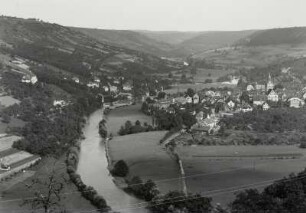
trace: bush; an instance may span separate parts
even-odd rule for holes
[[[112,175],[120,177],[124,177],[127,176],[128,172],[129,174],[129,169],[125,161],[123,160],[119,160],[119,161],[115,163],[113,170],[111,171]]]
[[[144,183],[139,176],[134,176],[128,183],[129,187],[128,185],[127,191],[132,193],[139,198],[147,201],[151,201],[154,198],[159,194],[159,192],[155,183],[151,180],[149,180]]]
[[[213,83],[213,80],[211,79],[206,79],[204,83]]]

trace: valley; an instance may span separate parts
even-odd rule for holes
[[[86,211],[117,212],[161,212],[166,209],[192,208],[197,205],[197,197],[202,208],[211,207],[213,213],[218,206],[227,210],[232,208],[231,203],[240,201],[250,188],[257,190],[258,196],[266,196],[270,199],[280,199],[271,192],[267,196],[266,191],[279,187],[292,187],[283,184],[284,180],[300,186],[299,191],[304,187],[303,175],[306,141],[305,131],[306,71],[306,38],[305,27],[261,30],[194,32],[95,29],[65,26],[44,22],[40,20],[0,16],[0,140],[1,176],[5,176],[0,183],[0,212],[12,212],[21,210],[20,205],[24,199],[39,195],[44,198],[48,190],[34,185],[46,179],[60,181],[59,193],[51,198],[60,197],[51,207],[57,212],[66,210],[70,212]],[[99,131],[101,121],[105,127],[105,138]],[[279,201],[280,208],[290,208]],[[61,170],[52,177],[53,169]],[[300,177],[296,183],[292,173]],[[118,162],[122,163],[120,168],[116,172]],[[26,205],[25,209],[30,210],[32,206]],[[30,190],[32,184],[36,193]]]

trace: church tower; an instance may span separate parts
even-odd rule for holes
[[[275,85],[274,84],[271,77],[270,72],[269,75],[267,86],[267,91],[272,90],[273,90]]]

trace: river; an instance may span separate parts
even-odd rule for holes
[[[83,130],[85,138],[81,143],[81,147],[79,163],[77,172],[81,177],[84,183],[91,186],[95,188],[99,194],[103,196],[112,210],[127,213],[146,213],[149,211],[142,207],[139,207],[138,203],[144,202],[126,193],[115,185],[113,181],[113,178],[110,174],[108,168],[108,162],[106,156],[105,147],[103,142],[98,132],[98,124],[102,118],[102,110],[98,110],[90,115],[87,123]],[[112,126],[107,126],[110,128]]]

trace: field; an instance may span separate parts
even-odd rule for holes
[[[25,124],[25,122],[19,119],[11,117],[10,123],[6,124],[8,123],[4,123],[0,121],[0,135],[2,132],[2,134],[6,132],[7,128],[14,127],[12,128],[17,127],[23,127]]]
[[[22,138],[18,137],[19,136],[10,136],[8,137],[1,137],[0,140],[0,152],[7,149],[11,148],[11,147],[15,140],[16,141]]]
[[[236,87],[236,85],[232,85],[224,84],[217,82],[213,83],[209,83],[205,84],[203,83],[199,83],[191,84],[193,83],[187,84],[181,84],[173,85],[171,89],[168,89],[164,91],[168,94],[173,94],[179,92],[186,92],[188,88],[191,88],[197,91],[199,91],[206,88],[216,87],[214,88],[232,87]]]
[[[10,96],[0,96],[0,105],[4,105],[2,106],[7,107],[15,104],[19,104],[20,102],[20,101]]]
[[[258,67],[266,66],[270,64],[287,58],[288,57],[294,57],[294,58],[303,56],[306,54],[306,50],[305,46],[293,47],[289,45],[271,45],[269,46],[245,47],[241,47],[225,49],[221,49],[216,51],[208,51],[196,55],[193,57],[200,58],[204,58],[208,60],[213,60],[217,64],[222,64],[228,66],[232,66],[236,67],[243,66],[260,66]]]
[[[110,156],[113,162],[117,161],[122,159],[126,161],[130,169],[130,174],[134,176],[140,176],[144,180],[152,179],[156,182],[161,192],[165,193],[171,190],[176,190],[180,189],[181,185],[179,180],[177,179],[180,175],[178,164],[167,153],[159,144],[160,139],[165,135],[166,131],[158,131],[154,132],[150,132],[123,136],[115,137],[109,143]]]
[[[152,118],[144,114],[140,111],[142,105],[138,104],[137,105],[133,105],[125,107],[117,108],[113,110],[106,116],[108,131],[114,135],[114,136],[118,135],[117,132],[119,131],[120,127],[124,125],[126,121],[130,121],[133,123],[138,120],[142,123],[146,122],[149,124],[153,123],[152,122]]]
[[[214,83],[217,79],[226,75],[234,73],[237,70],[232,69],[232,70],[212,69],[203,69],[199,68],[198,70],[197,68],[197,73],[194,78],[196,83],[204,83],[206,79],[212,79]]]
[[[248,188],[258,188],[260,189],[274,181],[289,175],[291,172],[300,172],[305,168],[306,150],[293,146],[183,146],[178,146],[177,151],[182,160],[186,175],[186,180],[188,191],[195,193],[201,193],[205,196],[209,196],[213,198],[213,202],[225,205],[233,200],[235,192]]]

